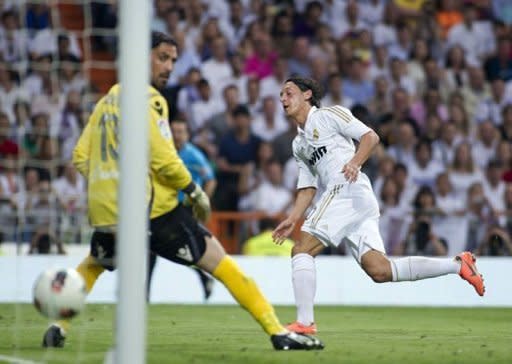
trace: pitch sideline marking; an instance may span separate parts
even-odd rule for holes
[[[42,362],[36,362],[16,357],[7,356],[3,355],[0,354],[0,360],[4,361],[10,364],[42,364]]]

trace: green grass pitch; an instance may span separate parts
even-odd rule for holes
[[[476,363],[512,363],[512,309],[452,308],[447,309],[425,308],[320,306],[316,310],[316,318],[319,328],[319,336],[325,343],[326,349],[320,352],[275,352],[268,339],[246,312],[236,306],[199,305],[195,306],[173,305],[150,305],[148,312],[148,334],[147,363],[241,363],[245,364],[256,363],[394,363]],[[5,356],[41,363],[102,363],[105,353],[114,341],[112,332],[114,313],[114,305],[88,305],[84,313],[75,319],[65,347],[61,349],[45,350],[41,348],[41,339],[48,322],[38,314],[31,305],[12,305],[2,304],[0,308],[0,357]],[[294,319],[295,308],[290,307],[277,307],[278,314],[285,323]]]

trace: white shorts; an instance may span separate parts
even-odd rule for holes
[[[363,183],[347,184],[333,186],[324,192],[315,207],[309,214],[304,223],[301,230],[315,236],[326,246],[332,245],[337,247],[343,240],[347,240],[347,246],[356,260],[361,264],[361,257],[370,250],[376,250],[385,254],[384,244],[379,229],[379,207],[371,186]]]

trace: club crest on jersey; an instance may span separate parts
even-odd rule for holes
[[[313,134],[313,138],[314,140],[318,140],[319,138],[319,133],[317,129],[315,128],[314,127]]]
[[[327,152],[327,150],[326,146],[320,146],[322,147],[315,148],[308,161],[311,166],[314,166]]]

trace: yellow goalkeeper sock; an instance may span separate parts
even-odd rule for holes
[[[76,271],[83,277],[86,284],[86,289],[89,294],[96,281],[101,274],[105,270],[102,266],[98,264],[94,257],[89,255],[77,266]],[[70,319],[64,319],[56,322],[56,324],[66,332],[67,332],[70,326]]]
[[[87,292],[89,293],[94,285],[99,276],[104,272],[104,268],[97,262],[95,258],[89,255],[80,263],[76,269],[77,272],[84,278],[86,285]]]
[[[262,327],[267,334],[272,335],[286,332],[286,329],[282,326],[277,317],[272,306],[263,295],[253,280],[245,275],[235,261],[231,257],[226,255],[213,272],[213,276],[223,283],[240,305],[249,312],[252,316]]]

